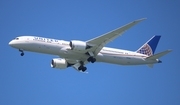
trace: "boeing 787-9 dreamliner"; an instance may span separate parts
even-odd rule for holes
[[[144,20],[144,18],[142,19],[136,20],[132,22],[114,30],[105,34],[89,40],[85,41],[75,40],[67,41],[55,39],[41,37],[35,36],[21,36],[17,37],[11,41],[10,40],[9,45],[17,49],[21,52],[21,56],[25,55],[24,54],[24,51],[28,51],[41,53],[55,55],[59,56],[59,58],[56,58],[52,59],[51,63],[51,67],[54,68],[61,69],[65,69],[68,67],[72,67],[77,70],[81,72],[84,72],[88,69],[85,65],[89,63],[102,62],[121,65],[141,65],[145,64],[149,66],[149,67],[153,67],[153,64],[157,63],[161,63],[161,61],[157,58],[159,58],[170,52],[171,52],[171,50],[167,50],[159,53],[158,54],[154,54],[155,51],[158,43],[161,36],[154,36],[149,40],[141,47],[136,51],[131,51],[113,48],[105,47],[104,46],[119,36],[120,36],[128,29],[140,22]]]

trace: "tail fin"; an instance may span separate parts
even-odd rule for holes
[[[143,54],[150,56],[154,55],[154,53],[155,51],[161,36],[154,36],[149,40],[135,52]]]

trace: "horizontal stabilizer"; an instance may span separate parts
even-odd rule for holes
[[[152,56],[145,58],[151,60],[160,58],[161,57],[167,54],[173,50],[167,50],[162,52],[161,52]]]

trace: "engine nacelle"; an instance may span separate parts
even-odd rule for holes
[[[54,58],[56,59],[52,59],[51,64],[51,66],[52,68],[65,69],[68,67],[68,64],[66,60],[61,58]]]
[[[74,40],[70,41],[70,44],[69,44],[71,48],[71,50],[75,50],[80,51],[85,50],[91,48],[91,46],[87,45],[87,43],[82,41]]]

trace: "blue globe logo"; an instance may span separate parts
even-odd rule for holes
[[[151,47],[147,44],[146,44],[137,52],[143,54],[150,56],[152,56],[153,55]]]

